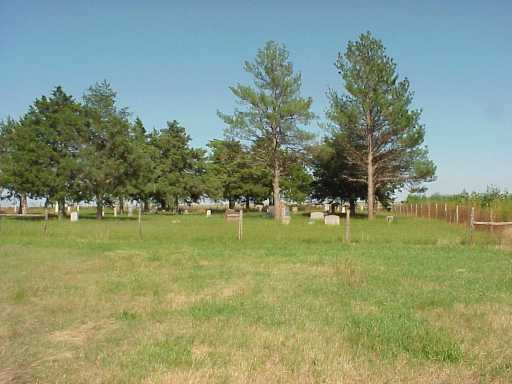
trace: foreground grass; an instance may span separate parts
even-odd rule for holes
[[[404,218],[388,226],[381,218],[373,222],[354,220],[351,246],[340,243],[342,228],[306,224],[307,218],[296,215],[289,226],[276,225],[272,221],[255,216],[245,220],[245,240],[237,242],[235,223],[225,223],[221,216],[206,217],[194,216],[145,216],[142,241],[139,237],[136,220],[82,220],[78,223],[50,221],[48,235],[43,235],[40,222],[3,220],[0,226],[0,382],[82,383],[283,382],[420,382],[503,383],[512,381],[512,254],[491,248],[481,234],[475,246],[466,246],[464,228],[437,222]]]

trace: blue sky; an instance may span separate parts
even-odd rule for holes
[[[217,108],[229,113],[236,104],[227,86],[248,80],[242,69],[243,61],[252,58],[265,41],[274,40],[284,43],[290,51],[292,61],[303,76],[303,94],[314,98],[314,111],[323,119],[327,104],[326,91],[329,86],[342,91],[342,84],[333,65],[338,52],[344,50],[348,41],[369,30],[384,42],[389,54],[397,61],[400,75],[408,77],[415,92],[415,106],[424,110],[422,121],[427,129],[426,142],[438,167],[438,181],[430,185],[430,192],[452,193],[462,190],[484,190],[488,183],[512,190],[512,2],[508,1],[265,1],[75,1],[16,1],[0,0],[0,118],[21,115],[36,97],[49,93],[54,86],[61,85],[78,98],[96,80],[108,79],[119,94],[119,102],[142,118],[147,128],[161,128],[167,120],[177,119],[187,128],[196,146],[202,146],[210,139],[222,136],[223,125],[216,115]]]

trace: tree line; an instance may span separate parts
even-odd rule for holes
[[[424,190],[423,183],[434,179],[435,168],[423,143],[425,128],[420,122],[421,111],[411,108],[413,95],[407,78],[399,79],[395,61],[388,56],[382,43],[368,32],[348,44],[344,53],[338,55],[335,65],[343,85],[342,90],[328,89],[329,106],[326,112],[325,137],[319,140],[306,128],[318,119],[311,110],[313,98],[301,96],[302,76],[294,68],[285,46],[271,41],[258,51],[254,60],[245,62],[244,69],[254,79],[251,85],[236,84],[230,88],[238,106],[231,113],[217,112],[226,125],[223,138],[211,140],[205,148],[193,148],[185,128],[174,119],[161,129],[147,131],[141,119],[133,117],[127,108],[118,106],[116,93],[107,81],[98,82],[87,89],[79,101],[58,86],[49,95],[38,98],[18,120],[8,118],[0,123],[0,184],[4,198],[16,198],[21,201],[27,197],[45,199],[47,205],[58,202],[61,215],[67,202],[95,201],[99,220],[104,206],[118,204],[122,209],[124,200],[136,200],[145,205],[154,202],[162,209],[177,213],[179,203],[196,201],[205,197],[216,200],[227,200],[231,209],[236,202],[248,203],[269,200],[274,207],[280,207],[282,199],[299,203],[309,199],[350,202],[353,207],[358,198],[368,201],[368,217],[373,218],[375,201],[387,204],[397,190],[407,187],[414,192]],[[274,209],[274,216],[279,219],[282,210]]]

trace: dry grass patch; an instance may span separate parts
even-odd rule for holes
[[[61,342],[79,345],[83,345],[89,340],[109,331],[115,326],[115,322],[111,320],[104,320],[97,322],[90,322],[77,327],[74,327],[59,331],[55,331],[49,335],[50,339],[55,342]]]

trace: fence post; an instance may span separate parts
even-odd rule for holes
[[[445,216],[445,220],[447,220],[448,214],[447,208],[447,204],[446,202],[444,206]]]
[[[238,224],[239,222],[238,229],[238,240],[242,240],[243,234],[243,209],[240,209],[239,213],[239,217]]]
[[[142,238],[142,207],[141,203],[139,203],[138,216],[138,222],[139,236],[141,240]]]
[[[350,243],[350,209],[347,208],[346,211],[345,230],[345,241],[346,243]]]
[[[430,221],[431,217],[431,205],[432,204],[428,203],[428,218]]]
[[[48,210],[49,209],[45,208],[44,221],[44,226],[43,228],[45,236],[47,234],[48,226]]]
[[[456,205],[456,224],[459,224],[459,205]]]
[[[473,207],[471,208],[470,225],[470,244],[474,243],[473,242],[474,223],[475,219],[475,208]]]
[[[491,232],[494,232],[494,226],[492,224],[494,220],[493,219],[493,210],[494,209],[490,208],[490,224],[491,222],[490,228]]]

